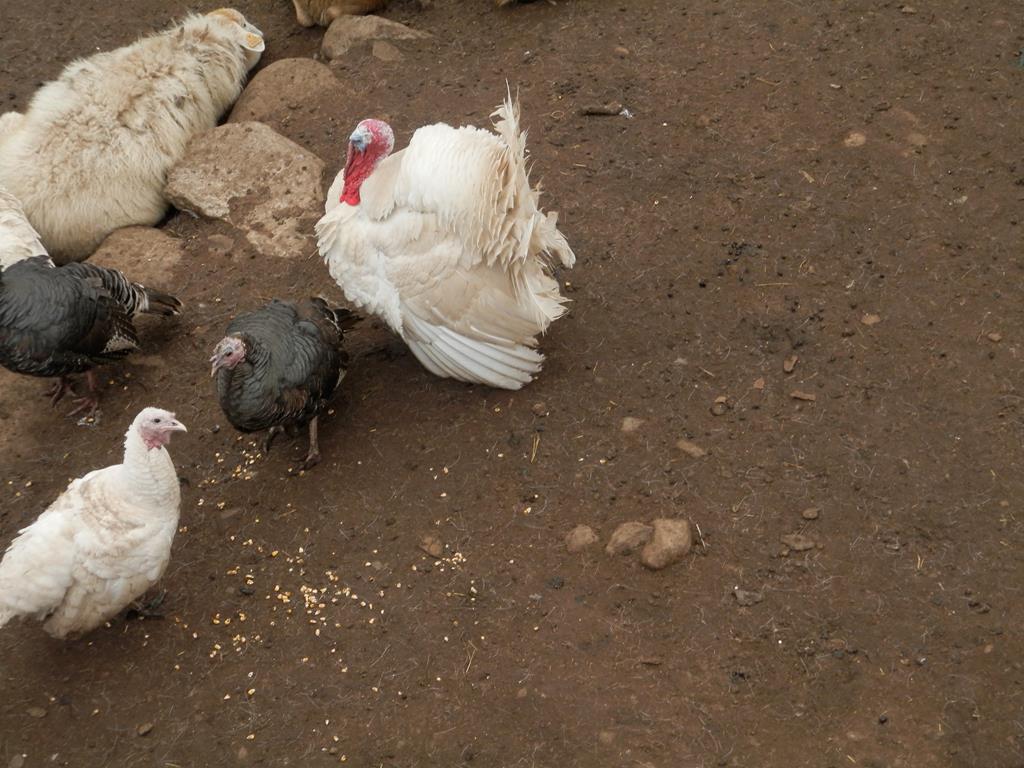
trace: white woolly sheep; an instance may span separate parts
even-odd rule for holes
[[[100,53],[69,64],[58,79],[45,85],[36,93],[24,115],[10,112],[0,117],[0,186],[4,186],[20,200],[27,216],[57,263],[86,258],[112,230],[129,225],[154,225],[167,210],[163,193],[167,172],[183,155],[190,138],[215,126],[220,115],[238,98],[249,70],[257,63],[264,48],[263,35],[234,9],[221,9],[204,16],[192,15],[176,26],[111,52]]]

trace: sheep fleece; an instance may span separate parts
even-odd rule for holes
[[[187,143],[195,134],[214,127],[218,118],[240,94],[248,69],[246,51],[238,44],[238,27],[218,16],[191,16],[176,26],[111,52],[99,53],[68,65],[58,79],[38,90],[23,117],[10,112],[0,118],[0,183],[17,197],[57,263],[86,258],[111,231],[124,225],[155,225],[167,210],[163,192],[167,172],[184,154]]]

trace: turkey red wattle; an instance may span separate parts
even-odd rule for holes
[[[354,206],[360,203],[360,186],[372,174],[375,169],[392,151],[394,144],[394,133],[388,124],[380,120],[366,119],[358,124],[349,141],[344,174],[344,185],[339,201]]]

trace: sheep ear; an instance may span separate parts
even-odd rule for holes
[[[263,37],[253,32],[246,32],[242,39],[241,44],[244,49],[254,52],[263,52],[265,49],[265,42]]]

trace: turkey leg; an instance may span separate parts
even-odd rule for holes
[[[97,386],[94,372],[90,368],[85,375],[89,392],[86,396],[75,399],[76,407],[68,415],[73,416],[84,412],[84,418],[88,418],[94,416],[98,408],[99,403],[97,391]]]
[[[307,471],[319,463],[321,458],[318,446],[318,417],[314,417],[309,424],[309,447],[307,455],[300,468]]]
[[[76,395],[71,380],[66,376],[60,376],[49,389],[44,392],[45,396],[50,398],[53,407],[69,392],[72,396]]]

